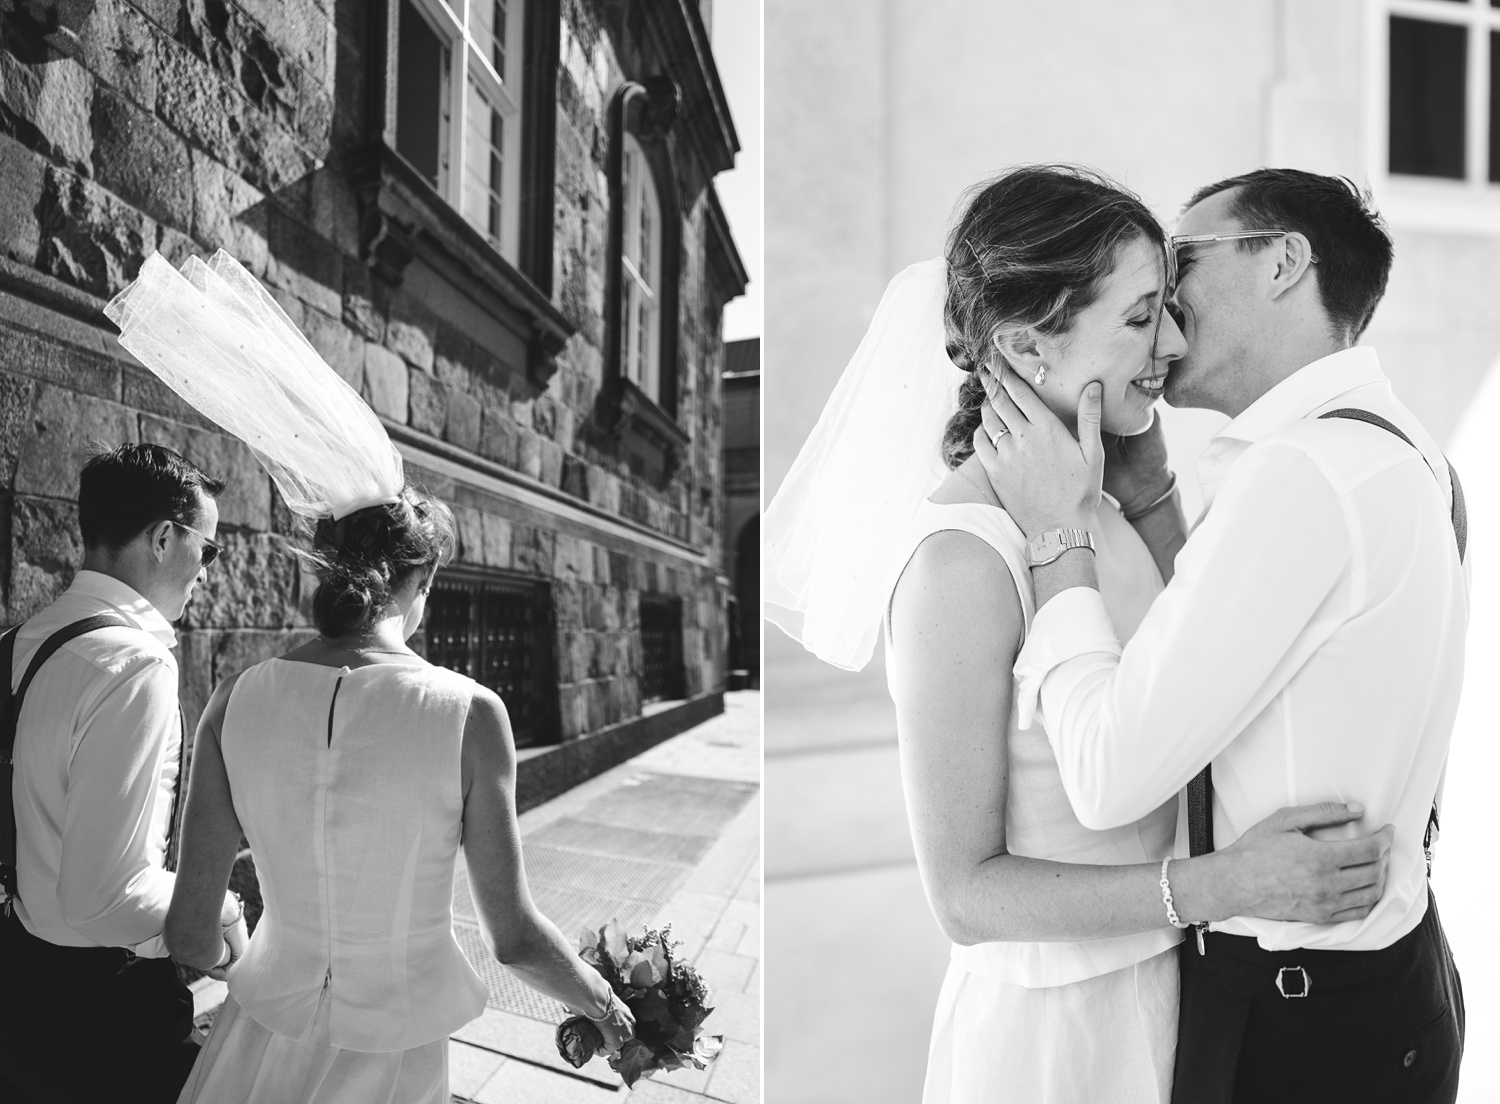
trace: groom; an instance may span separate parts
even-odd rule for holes
[[[166,447],[131,443],[89,459],[80,476],[78,518],[85,551],[82,567],[58,600],[0,639],[0,655],[12,657],[4,672],[21,701],[14,715],[14,868],[0,865],[0,881],[10,896],[0,920],[0,969],[4,977],[0,1019],[0,1099],[22,1101],[175,1100],[199,1049],[190,1039],[193,1004],[159,938],[176,879],[169,866],[182,739],[173,625],[218,552],[216,496],[225,486]],[[244,945],[236,901],[229,897],[221,915],[232,947]]]
[[[1347,181],[1293,170],[1264,169],[1204,187],[1189,202],[1170,245],[1178,269],[1174,306],[1190,351],[1170,369],[1165,395],[1173,405],[1214,409],[1231,417],[1199,462],[1206,512],[1175,558],[1175,574],[1128,645],[1121,647],[1103,606],[1090,550],[1073,548],[1033,569],[1038,615],[1016,663],[1020,707],[1037,702],[1078,819],[1096,829],[1128,823],[1188,786],[1188,823],[1179,827],[1178,855],[1227,846],[1258,819],[1281,805],[1358,799],[1371,823],[1396,825],[1385,893],[1365,918],[1322,925],[1235,918],[1189,934],[1182,947],[1181,1022],[1173,1100],[1185,1104],[1308,1100],[1453,1101],[1464,1039],[1462,992],[1427,884],[1424,839],[1441,785],[1461,686],[1468,604],[1459,491],[1435,442],[1395,397],[1371,347],[1354,347],[1384,293],[1393,250],[1378,217]],[[1063,527],[1088,528],[1082,508],[1060,507],[1099,473],[1098,400],[1082,404],[1076,442],[1009,371],[996,408],[1013,434],[980,451],[998,493],[1029,538]],[[1180,519],[1167,472],[1134,472],[1144,502]]]

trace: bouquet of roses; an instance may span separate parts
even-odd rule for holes
[[[628,1087],[658,1070],[676,1070],[690,1065],[701,1070],[717,1058],[723,1046],[723,1035],[706,1035],[700,1027],[711,1011],[709,990],[692,965],[674,959],[670,925],[660,930],[647,928],[638,936],[626,936],[613,920],[597,931],[585,930],[580,939],[580,958],[599,971],[635,1017],[635,1036],[607,1060]],[[603,1038],[593,1023],[583,1016],[573,1016],[559,1025],[555,1036],[560,1055],[575,1068],[581,1068],[592,1056],[603,1051]]]

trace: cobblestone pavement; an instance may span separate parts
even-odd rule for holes
[[[454,1034],[450,1046],[450,1087],[456,1104],[591,1104],[612,1101],[640,1104],[686,1104],[708,1100],[753,1104],[760,1100],[761,1071],[760,782],[760,693],[745,691],[726,694],[726,712],[520,817],[529,882],[539,907],[572,939],[581,928],[616,918],[631,928],[670,923],[685,955],[709,982],[716,1010],[705,1026],[726,1036],[723,1053],[710,1069],[657,1073],[628,1092],[600,1057],[576,1072],[558,1057],[553,1040],[556,1025],[566,1014],[562,1007],[522,986],[481,951],[465,885],[457,886],[454,912],[460,939],[491,987],[486,1013]]]

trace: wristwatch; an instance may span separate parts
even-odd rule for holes
[[[1068,550],[1075,548],[1085,548],[1092,552],[1096,550],[1089,530],[1074,528],[1057,528],[1041,532],[1030,538],[1027,544],[1028,564],[1033,568],[1052,563]]]

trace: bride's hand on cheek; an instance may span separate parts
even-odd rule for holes
[[[1008,368],[1002,368],[999,382],[987,370],[982,378],[990,400],[982,410],[982,424],[973,437],[975,452],[1006,511],[1027,536],[1058,527],[1090,528],[1099,503],[1105,456],[1100,435],[1101,387],[1097,382],[1086,385],[1079,399],[1077,439],[1018,375]]]

